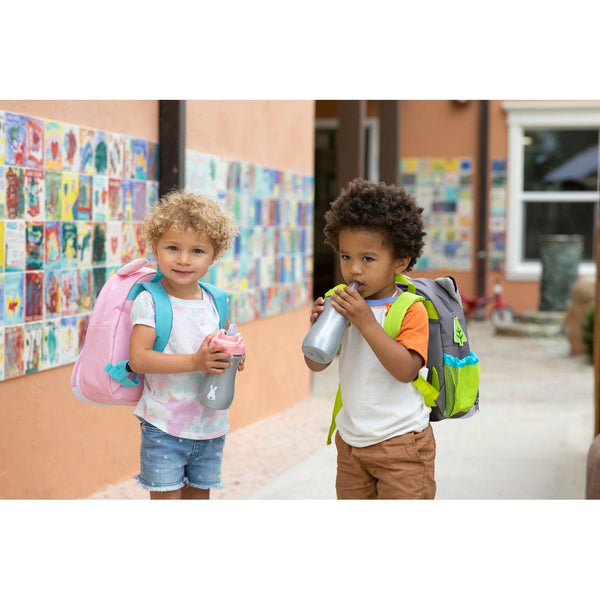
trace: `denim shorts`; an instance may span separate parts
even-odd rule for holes
[[[147,490],[161,492],[177,490],[186,485],[202,489],[219,489],[224,487],[220,477],[225,435],[213,439],[197,440],[175,437],[166,433],[144,420],[140,420],[141,434],[141,448],[140,452],[141,472],[135,479]]]

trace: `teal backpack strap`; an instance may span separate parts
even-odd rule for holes
[[[228,300],[227,293],[221,289],[211,284],[199,280],[199,285],[211,295],[215,304],[219,317],[219,328],[224,329],[227,321],[228,307]]]
[[[173,317],[171,304],[166,291],[160,281],[155,281],[156,277],[152,281],[144,282],[140,285],[151,294],[154,303],[155,311],[155,328],[156,336],[153,349],[161,353],[166,347],[171,330]]]
[[[395,338],[400,330],[403,319],[409,307],[419,301],[424,302],[426,309],[428,302],[422,297],[413,292],[407,291],[401,294],[392,305],[386,316],[384,323],[384,329],[388,335]],[[425,405],[431,407],[437,406],[435,402],[439,394],[439,381],[437,389],[419,374],[413,382],[414,386],[421,392],[424,398]],[[414,285],[408,279],[403,276],[397,276],[395,280],[402,281],[397,277],[404,277],[404,282],[408,282],[414,291]]]

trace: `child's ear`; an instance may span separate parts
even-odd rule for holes
[[[404,257],[406,258],[397,259],[396,264],[394,271],[395,274],[402,274],[406,269],[410,263],[410,258],[408,257]]]

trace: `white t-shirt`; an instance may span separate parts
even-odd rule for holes
[[[403,383],[394,378],[384,367],[358,329],[351,324],[345,331],[342,339],[339,366],[340,385],[343,405],[336,418],[336,424],[341,437],[347,444],[356,447],[366,447],[409,432],[420,432],[428,426],[431,409],[424,404],[423,396],[412,383]],[[420,354],[426,363],[428,336],[428,319],[426,310],[422,303],[416,303],[408,309],[396,341]],[[368,301],[378,323],[383,326],[391,301],[377,306],[377,301]]]
[[[198,400],[200,387],[205,374],[200,371],[174,374],[144,374],[144,390],[133,414],[140,417],[173,436],[191,439],[212,439],[225,434],[230,428],[227,410],[214,410],[204,407]],[[164,353],[169,354],[188,354],[197,351],[207,335],[219,332],[219,318],[212,297],[204,290],[202,300],[185,300],[168,295],[173,311],[172,329]],[[143,291],[137,297],[132,305],[131,318],[132,325],[141,324],[155,328],[154,304],[150,293]]]

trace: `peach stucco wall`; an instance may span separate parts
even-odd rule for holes
[[[83,498],[109,484],[137,474],[139,466],[139,427],[129,408],[85,406],[72,396],[70,386],[71,366],[65,366],[0,383],[0,498]],[[314,102],[209,102],[188,102],[187,121],[188,148],[294,172],[312,174]],[[242,325],[240,329],[246,340],[248,355],[247,367],[236,382],[237,398],[231,410],[231,427],[236,428],[273,414],[307,397],[310,392],[310,376],[302,361],[299,350],[302,338],[308,327],[306,311],[301,310]],[[4,101],[0,100],[0,109],[129,135],[158,142],[158,101]]]

